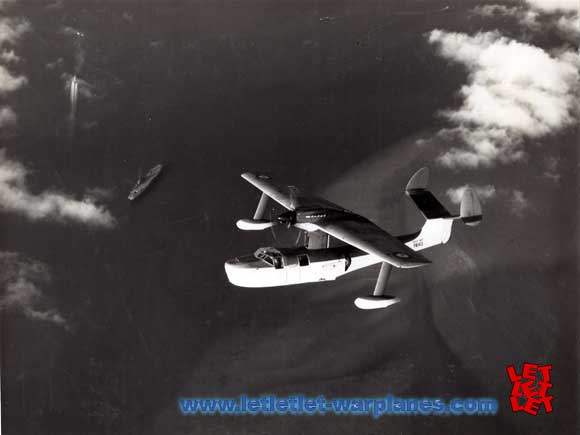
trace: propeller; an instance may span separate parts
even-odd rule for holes
[[[280,233],[279,228],[281,225],[285,226],[286,230],[290,230],[295,222],[295,213],[291,211],[287,211],[281,215],[276,216],[276,206],[270,208],[269,215],[269,220],[272,224],[270,228],[273,240],[277,242],[284,242],[284,238]],[[297,229],[298,233],[293,243],[294,246],[298,246],[301,240],[307,233],[304,231]]]
[[[288,186],[290,197],[290,205],[292,209],[296,209],[298,205],[298,203],[297,198],[299,194],[299,190],[297,187],[293,186]]]
[[[270,228],[274,241],[278,242],[278,236],[277,238],[276,232],[274,228],[277,225],[273,224]],[[274,223],[275,221],[274,215],[275,207],[271,207],[270,210],[269,217],[270,219],[269,220]]]
[[[299,245],[300,240],[304,237],[304,246],[306,243],[306,236],[307,232],[300,230],[299,231],[297,237],[294,244],[295,247]]]
[[[299,204],[298,200],[299,190],[293,186],[289,186],[289,205],[291,209],[286,211],[276,216],[275,217],[276,207],[271,207],[269,211],[269,219],[264,219],[264,215],[266,211],[266,201],[268,197],[263,193],[255,213],[253,219],[241,219],[236,222],[237,227],[243,230],[263,230],[270,228],[273,238],[277,243],[280,238],[276,228],[280,225],[286,226],[287,231],[294,227],[297,218],[295,209]],[[294,243],[294,247],[298,245],[302,236],[303,231],[297,229],[298,234]]]
[[[296,213],[293,211],[288,211],[283,213],[276,218],[277,223],[279,224],[286,225],[286,228],[289,229],[293,226],[292,225],[296,223]]]

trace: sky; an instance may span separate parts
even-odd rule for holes
[[[577,241],[579,66],[576,0],[470,1],[452,4],[446,1],[281,3],[258,0],[247,5],[180,2],[49,1],[34,3],[0,0],[0,237],[0,312],[2,316],[2,422],[9,433],[316,433],[323,429],[334,433],[447,432],[468,428],[471,433],[575,433],[578,423],[577,397],[578,324]],[[378,270],[370,268],[329,283],[269,289],[237,289],[226,282],[223,261],[273,243],[293,243],[296,234],[246,234],[235,229],[235,221],[252,213],[260,194],[238,176],[245,171],[264,171],[358,212],[396,235],[416,230],[422,219],[402,193],[408,178],[423,165],[431,167],[433,191],[454,212],[465,188],[473,187],[484,205],[484,222],[474,229],[456,225],[450,244],[425,253],[435,264],[418,272],[394,271],[391,288],[403,302],[382,312],[362,313],[351,302],[372,289]],[[188,418],[180,416],[174,403],[179,396],[298,392],[317,395],[465,395],[497,397],[502,407],[497,418],[441,421],[435,418],[370,421],[346,418]],[[529,422],[507,409],[509,389],[504,367],[525,362],[554,363],[556,412]],[[136,179],[157,163],[166,164],[163,176],[141,200],[131,203],[125,198]]]

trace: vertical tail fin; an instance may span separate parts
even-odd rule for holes
[[[460,208],[460,216],[463,222],[467,225],[471,226],[475,226],[479,224],[482,220],[482,210],[481,205],[477,196],[475,192],[470,188],[466,188],[463,193]]]
[[[406,243],[410,247],[415,250],[422,250],[440,244],[447,243],[451,235],[453,221],[460,218],[466,225],[474,226],[479,224],[482,219],[482,212],[481,205],[474,190],[467,188],[463,193],[460,209],[460,215],[451,215],[445,207],[427,188],[429,177],[429,169],[425,167],[418,170],[411,178],[406,187],[405,192],[413,201],[425,218],[426,220],[418,236]]]

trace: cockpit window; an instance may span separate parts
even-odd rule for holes
[[[261,248],[256,251],[254,255],[256,258],[261,260],[268,264],[268,265],[273,266],[277,269],[283,268],[282,256],[280,252],[273,248]]]
[[[271,257],[263,253],[258,253],[254,256],[259,259],[269,264],[270,265],[274,265]]]

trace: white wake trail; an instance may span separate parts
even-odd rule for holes
[[[70,118],[73,123],[76,118],[77,109],[78,103],[78,89],[79,81],[77,77],[73,76],[70,83]]]

